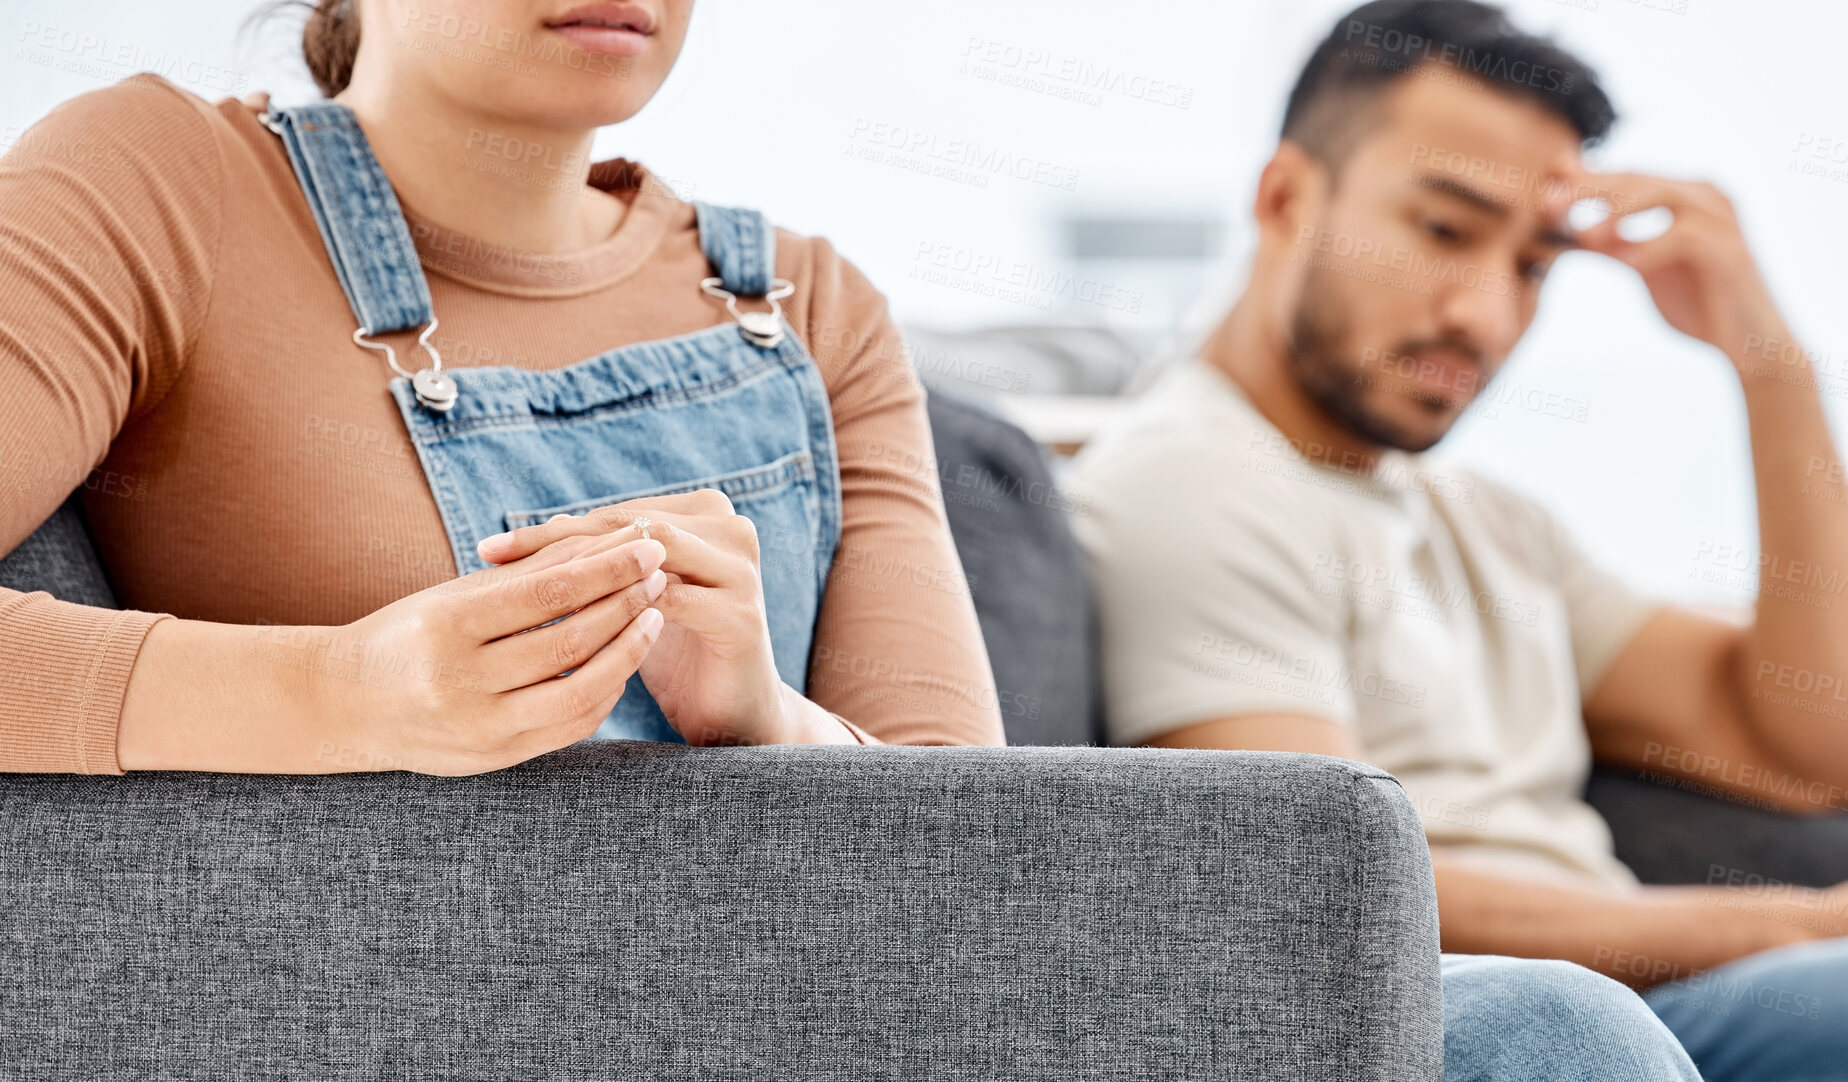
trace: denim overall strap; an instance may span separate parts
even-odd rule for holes
[[[724,289],[740,297],[759,297],[770,291],[774,274],[775,255],[773,230],[764,216],[757,210],[721,207],[695,202],[695,208],[702,249]]]
[[[485,366],[443,371],[460,393],[447,408],[429,409],[402,373],[388,384],[427,481],[460,576],[483,568],[475,543],[491,534],[630,500],[717,489],[755,526],[765,611],[775,665],[784,682],[804,693],[815,628],[841,534],[842,502],[829,396],[819,369],[795,333],[755,334],[724,307],[715,309],[715,323],[691,333],[619,346],[560,368]],[[324,103],[276,112],[265,121],[282,136],[350,304],[365,329],[377,334],[431,322],[429,293],[399,205],[349,110]],[[701,244],[714,274],[738,297],[764,297],[772,283],[774,251],[770,227],[758,212],[697,206]],[[681,742],[637,673],[596,733],[599,737]],[[698,297],[702,282],[691,276],[683,288]]]
[[[350,108],[330,100],[299,106],[270,109],[263,121],[282,138],[339,280],[362,330],[369,336],[406,330],[429,324],[433,318],[431,298],[399,203]]]

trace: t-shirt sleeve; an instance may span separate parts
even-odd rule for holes
[[[1344,602],[1317,589],[1312,554],[1329,549],[1297,526],[1285,493],[1216,494],[1212,503],[1190,493],[1201,456],[1179,451],[1161,458],[1133,456],[1098,471],[1081,470],[1074,476],[1074,494],[1085,498],[1090,510],[1073,522],[1088,559],[1098,600],[1107,731],[1112,745],[1137,745],[1173,728],[1217,718],[1280,713],[1309,715],[1351,725],[1357,715],[1346,671]],[[1223,479],[1202,476],[1198,483],[1223,487]]]
[[[140,76],[64,103],[15,138],[0,161],[0,552],[12,552],[104,459],[120,428],[158,402],[172,385],[208,308],[218,242],[220,166],[218,148],[197,103],[155,76]],[[104,610],[56,601],[49,594],[0,590],[0,671],[8,682],[0,698],[0,771],[121,773],[114,746],[120,709],[141,643],[161,614]]]
[[[793,321],[815,359],[829,393],[840,472],[842,504],[841,534],[818,617],[806,691],[810,699],[841,718],[862,743],[964,745],[1005,743],[996,690],[972,596],[952,538],[942,497],[922,387],[882,295],[825,241],[778,232],[778,251],[807,265],[778,263],[786,278],[806,278],[810,288],[792,299]]]

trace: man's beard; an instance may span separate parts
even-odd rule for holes
[[[1425,451],[1441,439],[1448,426],[1431,435],[1410,431],[1369,409],[1367,402],[1371,382],[1362,364],[1350,363],[1340,352],[1348,330],[1341,314],[1345,303],[1333,287],[1331,272],[1310,270],[1295,310],[1287,353],[1288,369],[1299,387],[1322,413],[1347,431],[1375,445],[1411,452]],[[1413,401],[1432,410],[1443,408],[1441,397],[1409,393]],[[1410,355],[1416,344],[1404,347],[1399,354]]]

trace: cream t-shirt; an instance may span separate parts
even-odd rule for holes
[[[1518,874],[1631,886],[1636,878],[1614,856],[1608,827],[1581,798],[1591,761],[1580,703],[1658,605],[1596,566],[1540,506],[1497,484],[1417,455],[1389,451],[1370,472],[1330,468],[1301,455],[1219,369],[1195,359],[1168,372],[1076,456],[1066,480],[1099,598],[1108,733],[1113,744],[1133,745],[1183,725],[1220,717],[1284,712],[1320,716],[1352,728],[1369,761],[1397,775],[1422,817],[1430,843],[1462,858]]]

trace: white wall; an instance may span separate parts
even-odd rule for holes
[[[907,5],[859,0],[701,0],[688,52],[660,96],[638,120],[602,134],[599,152],[637,157],[699,198],[759,205],[789,227],[827,235],[886,289],[903,320],[951,326],[1034,320],[1043,312],[914,278],[923,250],[1058,268],[1054,219],[1071,209],[1109,213],[1201,210],[1229,215],[1235,255],[1247,240],[1243,211],[1298,63],[1347,3],[1333,0],[1173,0],[1133,5],[1085,0],[947,0]],[[1840,84],[1840,43],[1848,38],[1848,6],[1813,0],[1513,0],[1524,25],[1553,32],[1597,65],[1626,119],[1593,165],[1711,178],[1732,194],[1789,320],[1835,379],[1827,404],[1837,422],[1848,416],[1848,279],[1837,244],[1848,234],[1848,114]],[[1522,387],[1587,403],[1584,423],[1510,406],[1469,420],[1444,448],[1543,497],[1604,558],[1645,583],[1690,599],[1743,602],[1750,592],[1692,581],[1697,545],[1752,545],[1754,529],[1740,397],[1719,357],[1666,329],[1629,272],[1587,255],[1568,256],[1549,281],[1538,322],[1503,378]],[[239,39],[237,28],[256,0],[186,0],[185,4],[8,0],[0,21],[0,142],[59,101],[129,73],[125,54],[218,97],[232,81],[294,101],[312,93],[284,33]],[[853,153],[918,135],[1031,164],[1043,181],[991,175],[987,186],[924,175]],[[1116,70],[1125,88],[1071,101],[1045,73],[1071,63]],[[1832,178],[1792,171],[1798,147],[1840,142]],[[1033,78],[1043,85],[1023,88],[980,75]],[[64,47],[37,47],[49,26]],[[1079,318],[1116,318],[1098,305]]]

